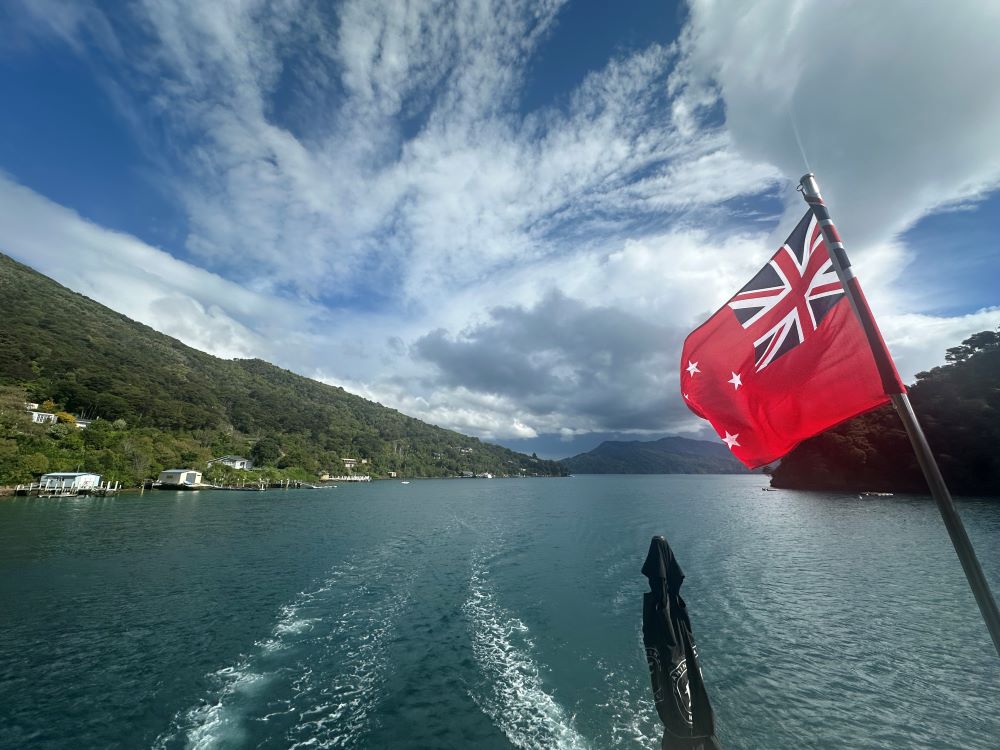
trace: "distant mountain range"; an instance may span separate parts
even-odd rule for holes
[[[654,441],[605,441],[591,451],[564,459],[560,462],[575,474],[729,474],[748,473],[747,469],[734,457],[726,446],[721,443],[677,437],[667,437]]]

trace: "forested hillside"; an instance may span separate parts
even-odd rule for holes
[[[910,398],[948,484],[954,493],[1000,496],[1000,332],[984,331],[967,338],[961,345],[947,350],[945,365],[917,375],[917,381],[909,390]],[[859,417],[801,444],[784,459],[771,477],[775,487],[826,489],[928,492],[903,427],[892,407],[887,405]]]
[[[591,451],[565,459],[563,463],[574,473],[588,474],[670,474],[674,473],[713,474],[749,473],[747,469],[733,456],[727,447],[720,443],[676,437],[668,437],[653,441],[606,441]]]
[[[0,254],[0,439],[0,483],[24,481],[44,471],[82,469],[99,471],[110,479],[133,483],[169,467],[201,466],[212,457],[232,453],[252,456],[261,464],[313,476],[320,471],[343,472],[342,458],[366,459],[365,472],[378,476],[393,471],[410,476],[446,476],[468,471],[499,474],[558,475],[565,470],[557,463],[534,458],[430,425],[344,391],[289,372],[261,360],[225,360],[200,352],[115,312]],[[32,425],[22,407],[25,401],[47,403],[47,410],[101,419],[83,431],[70,424]]]

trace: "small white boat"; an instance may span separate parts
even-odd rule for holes
[[[406,485],[410,484],[410,482],[408,481],[401,481],[401,484]]]

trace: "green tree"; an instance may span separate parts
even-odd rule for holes
[[[266,435],[255,443],[250,452],[255,465],[262,466],[269,466],[274,465],[281,455],[281,446],[278,440],[272,435]]]
[[[24,470],[31,474],[33,477],[37,477],[49,471],[49,459],[44,453],[36,452],[23,457],[22,463]]]
[[[117,442],[118,438],[114,429],[111,423],[105,420],[97,420],[81,432],[84,443],[88,449],[101,449],[109,447],[113,445]]]
[[[959,346],[947,349],[945,357],[946,361],[953,363],[963,362],[978,353],[983,351],[996,350],[1000,345],[1000,334],[996,331],[982,331],[971,336]]]
[[[945,365],[917,375],[917,382],[909,388],[910,398],[949,487],[958,494],[1000,495],[1000,459],[995,450],[1000,438],[1000,335],[993,331],[983,331],[967,338],[961,345],[947,350]],[[927,487],[901,422],[890,406],[880,407],[804,442],[783,459],[772,476],[774,486],[818,489],[926,492]]]
[[[0,483],[8,483],[21,481],[21,468],[20,466],[18,445],[15,439],[0,438]]]
[[[25,409],[25,404],[27,400],[27,393],[23,388],[15,386],[0,386],[0,429],[9,429],[15,426],[22,426],[29,422],[30,418]]]

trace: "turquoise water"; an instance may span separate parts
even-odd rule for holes
[[[650,476],[524,480],[430,481],[263,493],[165,493],[73,500],[16,499],[0,502],[0,748],[657,748],[660,731],[650,697],[640,638],[641,566],[651,535],[666,533],[688,577],[684,589],[725,748],[995,748],[1000,746],[1000,667],[935,508],[929,499],[761,491],[764,477]],[[965,500],[959,505],[992,584],[1000,590],[1000,502]]]

